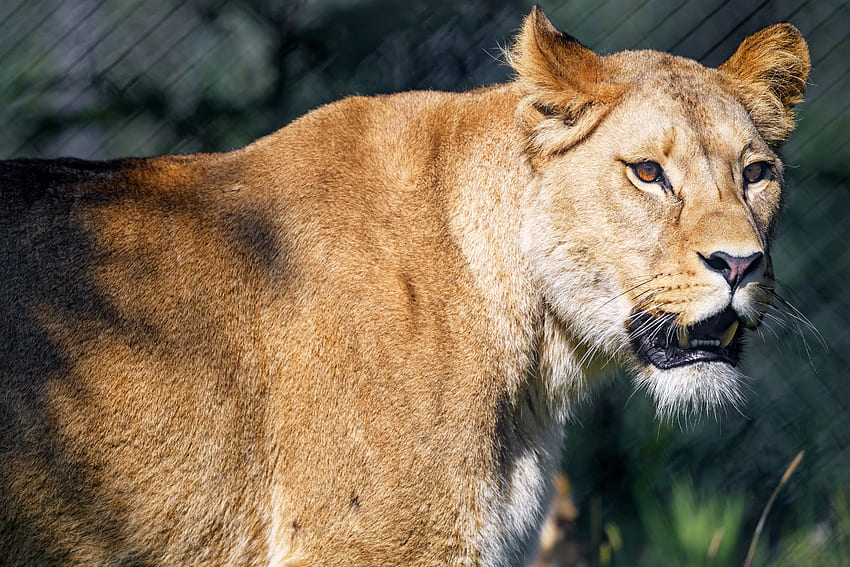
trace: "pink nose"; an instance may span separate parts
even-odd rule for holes
[[[733,292],[745,276],[758,268],[764,256],[763,252],[757,252],[751,255],[745,257],[733,256],[722,251],[718,251],[713,253],[707,258],[701,255],[701,258],[708,268],[723,275]]]

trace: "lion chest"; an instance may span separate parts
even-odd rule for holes
[[[558,462],[559,452],[563,437],[563,428],[560,424],[532,425],[519,423],[514,430],[501,439],[503,446],[502,461],[492,487],[489,492],[490,500],[483,524],[481,554],[482,564],[498,566],[524,565],[530,562],[538,551],[539,531],[553,493],[552,479]]]

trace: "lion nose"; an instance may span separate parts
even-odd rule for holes
[[[721,251],[716,251],[706,258],[700,254],[703,261],[709,269],[721,274],[729,284],[733,293],[745,276],[755,271],[760,265],[764,256],[763,252],[758,252],[744,257],[731,255]]]

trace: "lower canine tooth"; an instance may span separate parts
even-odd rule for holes
[[[737,320],[730,325],[720,338],[721,340],[721,346],[724,348],[728,346],[732,341],[737,330],[739,325]]]
[[[680,348],[686,348],[689,343],[689,337],[688,332],[686,328],[678,328],[678,343]]]

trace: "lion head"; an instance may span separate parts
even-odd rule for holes
[[[770,247],[782,201],[783,165],[778,150],[793,128],[793,106],[801,101],[810,67],[807,45],[791,24],[775,24],[745,39],[735,53],[718,68],[707,68],[695,61],[653,51],[624,52],[600,57],[567,34],[558,32],[536,8],[527,20],[510,57],[525,96],[518,112],[527,134],[527,151],[535,176],[528,195],[523,245],[549,310],[590,353],[623,361],[636,369],[637,381],[651,392],[662,414],[689,409],[711,409],[740,401],[741,375],[737,367],[746,330],[758,327],[775,293]]]

